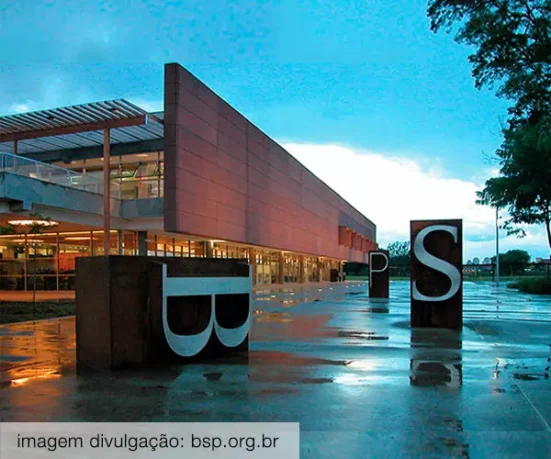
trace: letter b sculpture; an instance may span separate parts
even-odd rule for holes
[[[251,301],[252,283],[251,270],[246,260],[172,257],[126,256],[77,257],[76,282],[76,337],[78,370],[98,370],[194,360],[219,357],[235,351],[248,351],[248,335],[251,319]]]

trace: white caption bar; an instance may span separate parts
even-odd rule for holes
[[[39,458],[58,459],[81,459],[170,458],[204,459],[215,458],[239,459],[243,458],[280,459],[299,459],[299,423],[0,423],[0,457],[14,459],[35,459]]]

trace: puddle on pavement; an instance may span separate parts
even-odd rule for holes
[[[268,396],[279,395],[287,395],[300,392],[297,389],[289,387],[275,387],[273,388],[265,389],[255,392],[255,395],[260,396],[264,396],[264,395]]]
[[[213,372],[209,373],[204,373],[204,375],[202,376],[206,377],[204,378],[211,382],[216,382],[220,381],[222,377],[222,373],[220,372]]]
[[[141,392],[141,394],[146,395],[151,393],[152,394],[157,394],[160,392],[165,391],[169,389],[168,386],[162,385],[157,385],[153,386],[143,386],[140,388]]]
[[[264,322],[285,323],[289,323],[294,321],[290,313],[284,312],[260,312],[256,314],[255,322]]]
[[[458,432],[463,432],[463,423],[461,419],[457,419],[452,417],[442,417],[444,418],[440,418],[435,422],[444,424],[446,427]]]
[[[448,438],[442,438],[438,440],[448,449],[448,453],[453,457],[459,457],[467,459],[470,457],[469,452],[469,445],[461,442],[456,439]]]
[[[25,356],[11,355],[7,355],[3,354],[1,355],[0,356],[0,366],[3,362],[21,362],[27,360],[28,360],[32,357]]]
[[[319,378],[302,378],[295,382],[298,382],[296,383],[309,384],[322,384],[331,383],[334,381],[333,378],[325,378],[321,377]]]
[[[279,365],[283,364],[285,367],[294,366],[302,367],[305,366],[330,365],[337,365],[341,366],[346,364],[344,360],[334,360],[296,355],[288,352],[266,351],[257,351],[253,350],[249,352],[249,364],[254,364],[258,366],[267,365]]]
[[[338,338],[350,338],[364,340],[388,340],[390,337],[383,335],[378,335],[374,332],[347,331],[338,331]]]
[[[443,386],[458,387],[462,385],[462,365],[458,363],[445,363],[434,361],[427,361],[411,360],[410,371],[410,383],[414,386]]]
[[[528,374],[514,373],[513,376],[514,379],[528,381],[540,380],[542,378]]]
[[[281,383],[294,385],[299,384],[325,384],[334,382],[334,378],[320,377],[307,377],[301,376],[301,372],[293,371],[283,373],[279,370],[273,373],[259,372],[249,372],[248,377],[249,381],[257,383]]]
[[[0,326],[0,336],[13,337],[27,337],[35,335],[33,330],[28,330],[12,329],[8,328],[5,326]],[[14,326],[16,325],[12,325],[10,326]]]
[[[365,312],[376,313],[385,313],[383,314],[389,313],[389,308],[377,307],[369,307],[364,310]]]

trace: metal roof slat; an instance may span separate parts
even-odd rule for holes
[[[44,127],[45,129],[50,128],[61,127],[67,125],[68,121],[65,117],[61,115],[56,110],[55,114],[49,114],[46,116],[47,120],[42,120],[48,123],[47,127]],[[31,115],[33,114],[28,114]]]
[[[20,129],[20,125],[11,120],[11,117],[5,117],[4,119],[0,120],[1,121],[3,122],[4,129],[8,132],[15,129],[18,130]]]
[[[68,123],[73,125],[84,124],[80,117],[78,117],[71,113],[66,111],[63,109],[57,109],[56,114],[60,119],[63,119]]]
[[[106,121],[110,119],[114,119],[111,113],[103,107],[101,106],[99,102],[95,103],[94,102],[94,106],[88,106],[87,109],[91,111],[96,113],[97,115],[102,117],[102,121]],[[117,119],[119,118],[114,118]]]
[[[90,121],[87,122],[98,122],[98,123],[106,121],[105,115],[103,113],[93,109],[90,107],[79,107],[78,112],[80,114],[84,117]]]
[[[137,136],[138,140],[142,141],[145,140],[153,138],[157,138],[157,136],[153,136],[147,131],[143,129],[137,129],[134,131],[134,135]]]
[[[70,107],[71,111],[76,112],[80,116],[86,120],[86,122],[100,122],[105,121],[103,114],[99,114],[86,106],[81,106],[77,108],[75,107]]]
[[[145,114],[151,115],[151,113],[150,113],[138,106],[124,99],[119,99],[120,102],[124,103],[127,108],[130,109],[134,110],[137,113],[142,115]]]
[[[142,109],[136,109],[133,105],[129,103],[125,100],[121,99],[119,100],[112,101],[113,104],[120,109],[128,113],[132,114],[132,116],[139,116],[144,114],[148,112]]]
[[[119,109],[115,107],[112,107],[103,102],[98,104],[99,108],[100,108],[106,111],[110,114],[110,116],[116,119],[130,118],[132,116],[127,116],[126,114],[122,113],[121,113]]]
[[[103,145],[103,133],[95,131],[91,131],[87,132],[83,132],[72,134],[77,140],[80,146],[85,147],[90,146]]]
[[[71,111],[70,108],[61,108],[57,110],[64,115],[72,118],[74,120],[79,122],[77,123],[83,123],[87,122],[86,118],[85,118],[77,112]]]
[[[73,145],[70,147],[65,147],[70,149],[75,148],[81,148],[92,147],[97,145],[97,143],[91,142],[86,139],[82,139],[76,134],[66,134],[68,135],[56,136],[54,137],[59,140]]]
[[[25,118],[23,119],[10,120],[11,117],[7,117],[3,120],[7,120],[9,128],[9,129],[13,130],[17,132],[21,132],[27,130],[28,130],[28,126],[32,127],[33,126],[31,122]],[[9,130],[7,131],[10,132]]]
[[[124,111],[129,113],[133,116],[139,116],[148,115],[147,111],[144,110],[138,107],[137,107],[123,99],[119,99],[121,100],[113,101],[113,102],[116,106],[121,108]]]
[[[21,114],[22,116],[21,118],[28,121],[28,124],[31,128],[37,124],[39,124],[40,127],[44,129],[52,127],[47,121],[37,116],[33,113],[27,113],[25,114]],[[26,119],[29,118],[28,120]]]
[[[144,140],[143,138],[139,136],[140,135],[134,132],[137,131],[132,129],[128,129],[124,131],[124,134],[130,138],[132,142],[133,141],[139,141]],[[134,126],[132,127],[136,127],[138,126]]]
[[[5,122],[4,120],[0,120],[0,134],[3,133],[8,133],[13,132],[13,128],[10,124]]]
[[[135,126],[141,130],[139,131],[146,131],[148,134],[148,138],[152,136],[156,136],[160,138],[164,138],[164,127],[162,124],[156,123],[152,123],[148,125],[137,126]]]
[[[81,136],[96,142],[100,141],[103,145],[103,131],[89,131],[80,133],[79,132],[80,136]]]
[[[31,147],[39,149],[39,151],[44,149],[44,145],[48,146],[47,148],[51,149],[55,148],[59,148],[59,146],[56,142],[52,142],[51,139],[53,138],[41,138],[39,139],[23,140],[18,143],[18,147],[22,145],[23,146]],[[45,139],[50,139],[48,140],[43,140]]]
[[[45,139],[55,139],[56,142],[60,142],[63,146],[63,144],[67,144],[70,146],[62,147],[63,148],[73,148],[83,146],[82,144],[77,141],[79,140],[69,135],[65,135],[63,136],[56,136],[46,137],[38,139],[34,139],[36,140]]]
[[[65,126],[65,122],[61,122],[58,118],[57,120],[54,114],[53,115],[53,110],[48,110],[46,111],[31,112],[23,114],[22,113],[22,117],[27,116],[42,121],[47,126],[42,129],[47,129]]]
[[[140,116],[143,114],[141,113],[137,114],[130,111],[125,108],[124,105],[118,104],[116,103],[112,103],[112,101],[107,101],[101,104],[103,105],[101,106],[106,105],[108,110],[112,113],[113,113],[117,116],[133,117]]]
[[[135,114],[126,111],[115,105],[112,105],[107,102],[104,102],[100,104],[101,107],[108,111],[119,119],[128,118],[133,118],[139,116],[143,116],[143,113]]]
[[[0,117],[0,145],[9,145],[16,141],[25,142],[25,150],[30,151],[36,149],[46,152],[60,150],[66,147],[71,150],[77,148],[96,147],[103,144],[103,129],[111,129],[113,143],[134,143],[144,141],[162,139],[164,130],[163,121],[164,112],[158,112],[151,114],[139,107],[123,99],[115,99],[103,101]],[[148,117],[152,122],[146,124]],[[50,140],[37,140],[46,138]]]
[[[111,138],[117,142],[120,143],[129,143],[135,140],[134,138],[129,136],[126,131],[122,132],[120,131],[122,130],[112,130],[111,134]]]

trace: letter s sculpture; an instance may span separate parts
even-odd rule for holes
[[[462,220],[435,220],[431,221],[411,221],[411,245],[412,249],[411,264],[411,327],[436,327],[458,329],[462,329]]]

